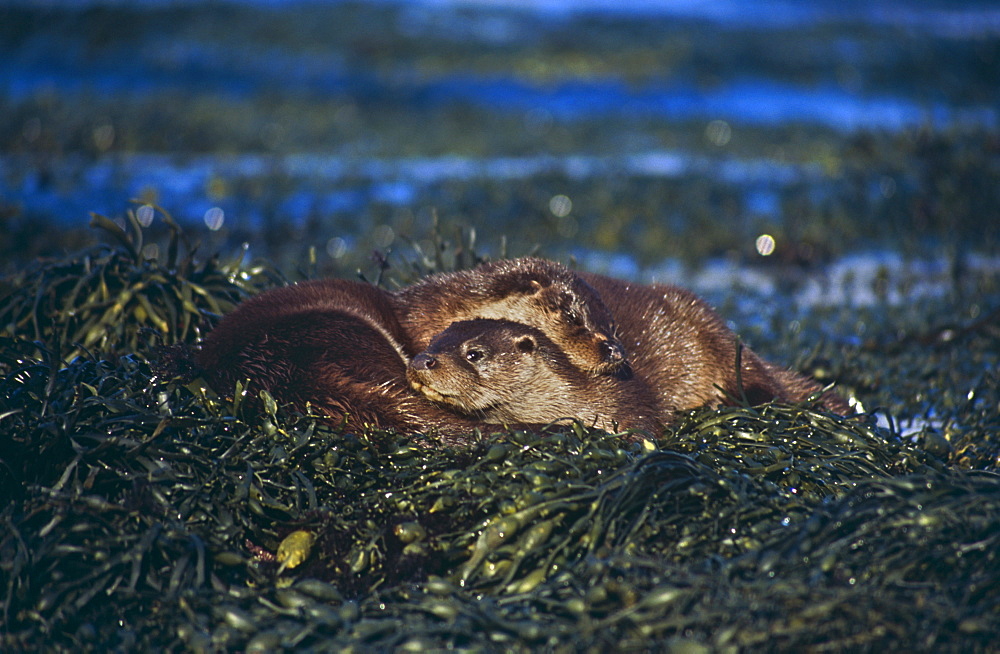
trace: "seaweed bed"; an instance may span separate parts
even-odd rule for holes
[[[900,309],[881,308],[864,340],[807,344],[815,323],[768,346],[809,352],[797,362],[815,374],[832,376],[874,412],[844,419],[800,406],[735,407],[694,412],[654,441],[635,443],[578,426],[481,435],[470,448],[445,448],[431,438],[387,433],[344,433],[270,404],[264,417],[243,416],[238,402],[219,400],[196,382],[183,386],[155,370],[166,344],[195,343],[217,317],[247,295],[286,280],[269,265],[197,257],[168,216],[169,239],[151,259],[134,215],[127,231],[97,216],[114,243],[36,264],[0,284],[0,517],[0,647],[6,650],[119,650],[431,649],[736,651],[740,649],[990,651],[1000,630],[1000,340],[996,275],[973,279],[968,271],[945,297],[922,299]],[[378,282],[401,283],[431,268],[473,263],[473,252],[438,242],[437,255],[381,268]],[[830,326],[865,320],[859,308],[845,307],[812,316]],[[893,415],[922,419],[919,428],[904,436]]]

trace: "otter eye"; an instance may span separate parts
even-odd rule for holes
[[[517,342],[517,347],[521,352],[525,353],[529,353],[533,351],[535,347],[534,341],[530,337],[526,336]]]
[[[466,352],[465,356],[468,361],[474,363],[480,361],[484,357],[484,353],[480,350],[472,349]]]
[[[582,318],[579,313],[574,310],[570,309],[565,312],[565,318],[570,324],[575,326],[579,326],[583,324]]]

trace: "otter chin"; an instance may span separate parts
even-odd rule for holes
[[[417,374],[411,369],[407,369],[407,377],[411,387],[415,391],[421,393],[426,397],[432,401],[444,404],[454,403],[455,401],[448,396],[442,394],[429,385],[421,382],[417,379]]]

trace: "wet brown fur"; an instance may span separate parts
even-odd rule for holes
[[[611,429],[612,423],[653,430],[690,408],[746,400],[753,404],[772,400],[800,402],[821,389],[814,381],[763,360],[748,348],[741,348],[741,380],[736,376],[737,339],[710,307],[688,291],[669,285],[642,285],[587,273],[575,274],[562,266],[534,258],[488,263],[474,270],[433,276],[407,289],[390,294],[368,284],[334,279],[303,283],[269,291],[240,305],[210,333],[194,359],[209,383],[220,394],[232,393],[237,381],[248,381],[247,402],[252,405],[260,390],[266,390],[278,400],[303,408],[307,402],[352,429],[373,426],[407,432],[434,432],[454,442],[485,423],[549,422],[561,417],[578,417]],[[447,331],[451,323],[476,312],[509,317],[525,325],[493,325],[501,331],[491,336],[485,324],[477,325],[481,338],[494,338],[498,353],[503,340],[520,330],[538,329],[533,335],[545,364],[535,382],[493,379],[491,388],[513,389],[499,394],[502,404],[480,413],[480,420],[447,411],[412,389],[406,379],[409,357],[430,346],[432,338]],[[852,413],[850,406],[835,393],[825,393],[820,402],[833,412]],[[620,342],[628,356],[628,364],[610,363],[604,343]]]
[[[374,286],[346,280],[330,279],[297,284],[269,291],[244,302],[209,333],[195,359],[211,388],[224,395],[232,393],[237,381],[247,381],[247,400],[252,403],[261,390],[267,390],[277,401],[304,408],[307,401],[330,417],[330,421],[357,430],[370,426],[407,432],[435,433],[447,442],[469,434],[483,423],[470,420],[443,409],[412,390],[406,381],[407,351],[412,348],[394,313],[387,294]]]
[[[407,372],[411,384],[430,398],[465,414],[492,424],[530,423],[545,424],[570,419],[578,419],[589,425],[608,430],[633,428],[657,433],[662,427],[658,417],[660,413],[652,394],[642,381],[635,377],[586,374],[571,362],[562,348],[552,342],[541,330],[523,324],[502,320],[479,319],[453,323],[433,340],[427,350],[412,359]]]
[[[597,291],[615,318],[619,336],[633,372],[653,389],[663,410],[669,415],[706,405],[723,405],[746,400],[752,405],[774,400],[799,403],[821,390],[820,385],[806,377],[763,360],[747,346],[740,350],[741,372],[739,381],[736,372],[738,341],[736,336],[705,302],[690,292],[672,285],[632,283],[592,273],[579,273]],[[825,408],[841,414],[854,413],[847,402],[833,392],[826,392],[819,401]]]
[[[473,269],[432,275],[413,285],[392,293],[396,314],[417,350],[412,355],[427,348],[433,339],[453,322],[481,318],[507,320],[526,324],[540,330],[554,343],[563,350],[575,366],[589,374],[598,375],[614,372],[623,362],[624,353],[616,338],[614,320],[597,293],[583,279],[561,264],[537,258],[528,257],[487,263]]]

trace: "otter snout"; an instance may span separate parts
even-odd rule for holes
[[[437,359],[432,355],[425,353],[420,353],[413,358],[410,363],[410,367],[416,370],[430,370],[435,368],[438,364]]]

